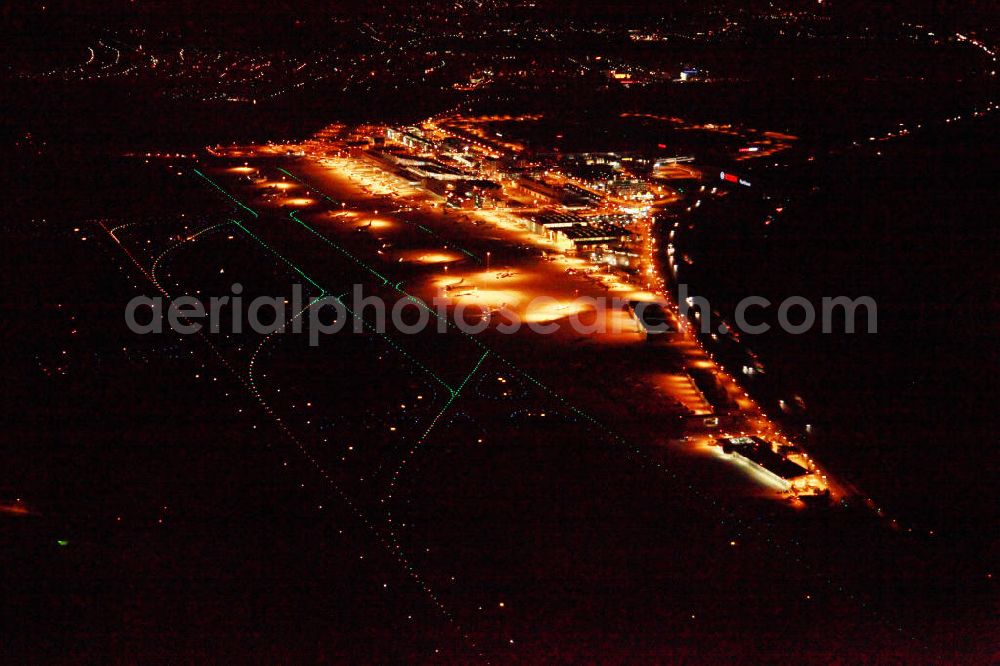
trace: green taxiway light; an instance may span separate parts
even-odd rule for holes
[[[68,545],[70,541],[62,539],[57,540],[57,545],[64,547]]]

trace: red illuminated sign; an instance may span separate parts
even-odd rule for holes
[[[740,178],[734,174],[729,174],[725,172],[720,172],[720,179],[732,183],[736,183],[743,186],[750,187],[751,183],[748,181]]]

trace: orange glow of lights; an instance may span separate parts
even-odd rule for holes
[[[526,322],[541,323],[552,322],[569,316],[587,311],[592,311],[593,307],[585,303],[570,301],[540,300],[529,305],[522,318]]]
[[[428,250],[407,250],[399,253],[398,256],[401,261],[412,263],[433,264],[449,263],[458,261],[462,259],[462,255],[456,252],[452,252],[444,250],[426,251]]]

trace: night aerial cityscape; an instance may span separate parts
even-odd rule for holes
[[[0,663],[742,663],[990,664],[1000,653],[997,599],[998,215],[1000,208],[1000,5],[982,0],[692,0],[598,4],[568,0],[382,0],[375,2],[52,1],[3,3],[2,81],[4,434],[0,448]]]

